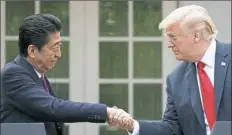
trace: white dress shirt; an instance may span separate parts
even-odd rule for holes
[[[200,61],[201,61],[206,64],[204,68],[204,69],[206,73],[209,77],[212,84],[214,87],[214,71],[215,61],[216,45],[216,40],[214,39],[213,38],[206,52]],[[134,129],[132,135],[139,135],[139,125],[138,121],[135,120],[134,123]],[[196,65],[197,77],[198,85],[201,101],[202,102],[202,98],[200,85],[199,82],[199,77],[197,69],[197,62],[195,63]],[[208,121],[207,121],[205,113],[204,114],[204,118],[206,126],[206,129],[207,135],[210,135],[210,131],[211,132],[208,125]],[[202,107],[204,111],[203,103],[202,103]]]
[[[33,67],[34,70],[40,79],[42,76],[42,74],[40,73]],[[25,57],[23,57],[26,61],[27,61]]]
[[[39,78],[43,77],[42,76],[41,72],[40,74],[34,67],[34,69]]]

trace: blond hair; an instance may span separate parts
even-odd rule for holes
[[[165,19],[160,22],[159,27],[160,30],[165,30],[171,25],[176,23],[180,23],[180,27],[183,31],[190,32],[197,31],[201,31],[202,33],[203,38],[208,40],[209,39],[213,37],[216,38],[216,36],[218,32],[216,28],[216,26],[213,22],[206,9],[200,6],[196,5],[187,5],[189,6],[184,6],[176,9],[168,15]]]

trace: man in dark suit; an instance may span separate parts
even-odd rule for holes
[[[162,120],[157,122],[138,121],[134,120],[134,125],[126,127],[122,125],[123,121],[120,120],[120,116],[114,116],[114,121],[119,124],[120,127],[131,131],[132,135],[210,135],[212,128],[216,121],[231,121],[231,44],[222,43],[215,39],[217,32],[216,28],[213,22],[207,12],[207,10],[202,7],[194,5],[190,5],[188,6],[180,7],[171,13],[160,23],[159,28],[164,30],[165,34],[170,42],[169,46],[173,51],[177,59],[183,61],[168,75],[166,80],[167,86],[167,97],[166,108]]]
[[[124,110],[115,108],[110,108],[103,104],[87,103],[73,102],[68,100],[64,100],[56,98],[53,92],[50,84],[45,74],[49,70],[54,67],[57,61],[61,56],[61,36],[60,38],[61,25],[60,20],[55,16],[48,14],[37,14],[25,18],[19,30],[19,49],[20,55],[10,62],[5,65],[1,72],[1,109],[0,111],[1,115],[0,119],[2,123],[27,123],[44,122],[47,134],[48,135],[62,135],[63,122],[84,122],[103,123],[107,121],[110,125],[111,115],[121,115]]]

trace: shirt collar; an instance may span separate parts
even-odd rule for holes
[[[42,76],[41,72],[40,74],[34,67],[34,69],[39,78],[43,77]]]
[[[201,59],[200,61],[204,63],[208,66],[212,68],[214,68],[215,59],[216,47],[216,41],[213,37],[212,40],[209,46],[204,55]],[[197,65],[197,62],[196,63]]]
[[[34,70],[40,79],[42,76],[42,74],[40,73],[33,67]],[[26,58],[24,56],[23,58],[26,60]]]

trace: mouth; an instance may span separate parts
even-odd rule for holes
[[[179,52],[177,51],[173,51],[174,54],[177,54]]]
[[[57,61],[51,61],[51,64],[56,64]]]
[[[53,60],[50,62],[57,62],[57,60]]]

